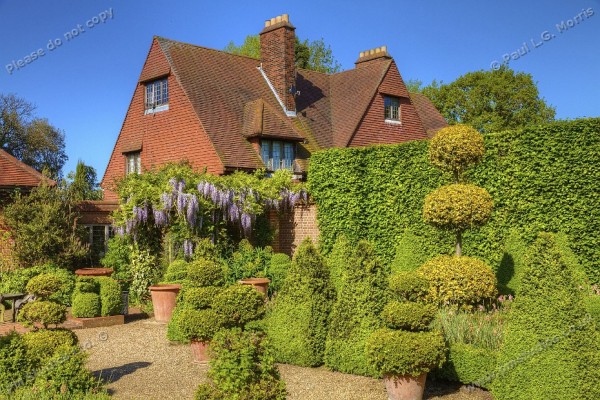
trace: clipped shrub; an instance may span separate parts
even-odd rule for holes
[[[212,309],[197,310],[185,308],[180,311],[178,317],[179,322],[178,327],[181,334],[186,340],[205,341],[211,340],[215,334],[219,331],[223,324],[219,315]]]
[[[32,278],[27,284],[26,288],[27,292],[34,295],[38,298],[43,299],[47,299],[53,294],[57,292],[62,287],[63,283],[61,279],[57,276],[53,274],[49,273],[43,273]]]
[[[178,304],[173,311],[171,318],[168,323],[167,328],[167,336],[168,340],[173,342],[180,343],[189,343],[189,341],[182,331],[181,329],[182,317],[185,317],[183,305]]]
[[[470,184],[452,184],[438,188],[426,196],[423,208],[423,217],[426,222],[438,228],[455,232],[464,230],[480,226],[486,223],[490,217],[493,209],[493,202],[492,198],[486,189]]]
[[[437,309],[434,305],[428,304],[424,304],[413,302],[405,302],[391,301],[383,308],[382,317],[387,327],[393,329],[403,329],[413,331],[423,330],[427,329],[430,323],[435,317]]]
[[[384,375],[405,375],[418,376],[441,366],[445,360],[445,345],[443,336],[438,332],[412,332],[382,328],[373,333],[366,342],[366,358],[373,367]]]
[[[28,384],[33,376],[34,366],[31,362],[27,354],[27,348],[21,336],[14,331],[5,336],[0,336],[0,395],[5,394],[9,394],[20,385]]]
[[[256,332],[248,332],[238,328],[230,330],[223,330],[215,336],[211,344],[213,356],[210,362],[210,367],[208,375],[212,382],[199,386],[195,399],[228,399],[251,400],[259,399],[264,400],[285,400],[286,396],[285,382],[281,380],[277,369],[275,365],[273,351],[267,338],[264,333]]]
[[[198,241],[194,250],[193,259],[202,259],[214,261],[219,261],[219,252],[217,248],[213,242],[207,238],[205,238]]]
[[[379,373],[373,366],[368,364],[365,357],[365,343],[368,337],[376,330],[383,326],[380,315],[386,302],[386,278],[382,267],[374,253],[371,244],[361,240],[348,256],[346,277],[344,278],[341,290],[331,311],[330,326],[327,337],[324,359],[325,365],[331,369],[343,372],[378,377]]]
[[[333,287],[337,293],[340,293],[345,277],[348,260],[348,255],[352,253],[354,247],[345,235],[340,235],[336,240],[331,251],[328,255],[326,260],[329,270],[330,279]]]
[[[415,272],[398,272],[389,276],[388,281],[389,289],[393,297],[401,301],[417,301],[422,300],[427,296],[429,289],[429,282],[424,278]]]
[[[429,146],[429,159],[432,164],[444,171],[452,174],[456,176],[461,176],[464,171],[471,166],[480,162],[483,158],[485,150],[483,136],[475,129],[470,126],[462,124],[456,124],[440,129],[430,141]]]
[[[170,283],[180,283],[186,280],[187,276],[188,267],[188,263],[184,260],[178,259],[170,263],[168,267],[164,277],[164,281]]]
[[[216,295],[212,304],[212,308],[219,317],[225,327],[242,327],[248,322],[261,318],[264,313],[264,296],[251,286],[236,284],[223,290]]]
[[[212,286],[221,286],[225,283],[223,266],[216,261],[200,258],[196,259],[188,264],[187,277],[191,285],[199,287]]]
[[[28,332],[22,335],[23,342],[25,345],[28,359],[36,366],[41,364],[53,356],[57,348],[61,346],[74,346],[78,344],[78,338],[72,331],[65,329],[51,329],[53,330],[43,329],[45,330],[40,330]]]
[[[489,377],[496,369],[498,353],[497,351],[481,348],[471,344],[457,343],[449,345],[448,355],[447,360],[442,367],[434,372],[434,376],[441,379],[460,382],[466,385],[472,384],[483,385],[483,387],[488,388],[490,382],[484,378]]]
[[[93,293],[100,294],[100,283],[96,278],[92,277],[79,277],[76,282],[75,287],[75,293]]]
[[[504,249],[501,260],[497,268],[496,273],[498,284],[498,289],[501,294],[509,294],[514,295],[518,290],[524,264],[524,258],[527,250],[527,246],[524,236],[516,229],[510,229],[503,245]]]
[[[600,335],[585,308],[583,291],[578,280],[578,266],[572,263],[574,259],[564,254],[555,236],[547,233],[542,233],[528,251],[519,291],[511,307],[504,340],[491,388],[495,398],[500,399],[600,399]]]
[[[427,239],[417,235],[410,229],[406,229],[399,237],[395,249],[395,255],[391,265],[391,273],[414,271],[428,259],[430,258],[430,254],[435,254],[435,249],[428,249],[425,243]]]
[[[59,396],[79,398],[83,398],[87,393],[101,391],[101,382],[95,378],[92,374],[85,366],[87,354],[83,352],[76,346],[59,346],[52,357],[48,359],[44,365],[37,373],[33,386],[33,390],[42,393],[55,394],[56,398]]]
[[[269,285],[269,293],[276,293],[280,291],[284,283],[291,265],[291,260],[289,256],[285,254],[281,253],[274,253],[271,258],[267,273],[268,277],[271,281]]]
[[[197,287],[188,288],[183,291],[179,301],[182,301],[185,306],[193,309],[200,310],[212,307],[213,303],[220,292],[221,293],[224,289],[221,287],[206,286],[208,287]]]
[[[93,293],[77,293],[73,298],[72,304],[71,313],[74,317],[83,318],[91,318],[100,316],[102,312],[100,295]]]
[[[120,285],[117,281],[109,277],[98,277],[97,280],[99,284],[99,291],[101,306],[101,310],[100,315],[103,316],[117,315],[121,313],[123,304],[122,303],[122,294]]]
[[[34,301],[24,305],[19,315],[19,321],[24,323],[27,326],[32,326],[36,323],[41,323],[45,329],[50,325],[56,325],[60,324],[66,320],[66,314],[67,310],[65,306],[51,301]]]
[[[305,239],[296,250],[288,275],[281,290],[269,311],[265,320],[266,329],[271,340],[276,360],[280,362],[304,366],[316,366],[322,364],[328,327],[328,318],[334,299],[334,292],[329,280],[329,272],[322,257],[310,239]]]
[[[587,311],[595,322],[596,326],[600,328],[600,295],[593,295],[591,296],[587,296],[585,300],[586,311]]]
[[[465,256],[458,257],[442,255],[427,262],[417,270],[418,274],[429,281],[429,292],[427,298],[431,301],[440,305],[454,305],[467,308],[494,298],[496,294],[496,278],[490,267],[478,259]]]
[[[26,288],[29,281],[33,278],[41,274],[51,274],[62,281],[60,287],[52,294],[47,299],[57,302],[66,306],[70,305],[71,297],[75,282],[75,275],[66,269],[60,268],[51,264],[46,264],[32,267],[22,268],[18,268],[9,272],[3,272],[0,276],[0,293],[16,293],[27,292]]]

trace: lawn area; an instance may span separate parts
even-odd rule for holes
[[[197,386],[205,380],[208,366],[194,363],[190,349],[187,345],[170,345],[166,338],[166,325],[158,324],[151,319],[133,322],[123,325],[104,328],[80,329],[75,331],[80,340],[80,344],[90,355],[87,366],[96,374],[109,381],[108,389],[116,399],[192,399]],[[348,399],[359,400],[383,400],[387,399],[384,387],[381,381],[364,377],[333,372],[320,368],[306,368],[283,364],[278,366],[283,379],[287,382],[288,399],[295,400],[344,400]],[[426,399],[462,400],[488,400],[493,398],[487,392],[479,390],[470,391],[465,387],[452,386],[437,384],[428,384]]]

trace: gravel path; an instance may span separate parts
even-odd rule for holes
[[[157,323],[153,319],[149,319],[111,327],[75,330],[81,345],[89,354],[88,367],[109,382],[107,387],[115,399],[182,399],[191,400],[198,385],[206,380],[207,365],[194,363],[189,345],[171,345],[166,338],[166,325]],[[288,365],[279,365],[282,378],[286,381],[290,400],[387,400],[382,381],[364,377],[332,372],[322,368],[305,368]],[[468,392],[464,388],[428,387],[428,399],[459,400],[492,400],[491,395],[482,391]]]

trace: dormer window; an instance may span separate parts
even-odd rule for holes
[[[133,173],[138,174],[142,173],[141,172],[141,153],[139,152],[132,152],[125,154],[126,160],[126,174],[128,175]]]
[[[146,83],[145,88],[145,114],[168,110],[168,79],[166,78],[157,80]]]
[[[399,123],[400,121],[400,105],[399,98],[390,96],[384,96],[384,117],[386,122]]]
[[[261,140],[260,142],[262,159],[268,171],[273,171],[281,169],[286,169],[293,170],[295,155],[295,143],[271,140]]]

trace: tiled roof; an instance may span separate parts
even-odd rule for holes
[[[419,117],[420,118],[429,138],[433,137],[438,130],[444,127],[448,126],[448,124],[429,99],[424,94],[418,93],[410,93],[410,97]]]
[[[9,187],[33,187],[38,186],[43,179],[47,179],[43,175],[31,167],[15,158],[4,150],[0,149],[0,187],[4,186]]]

